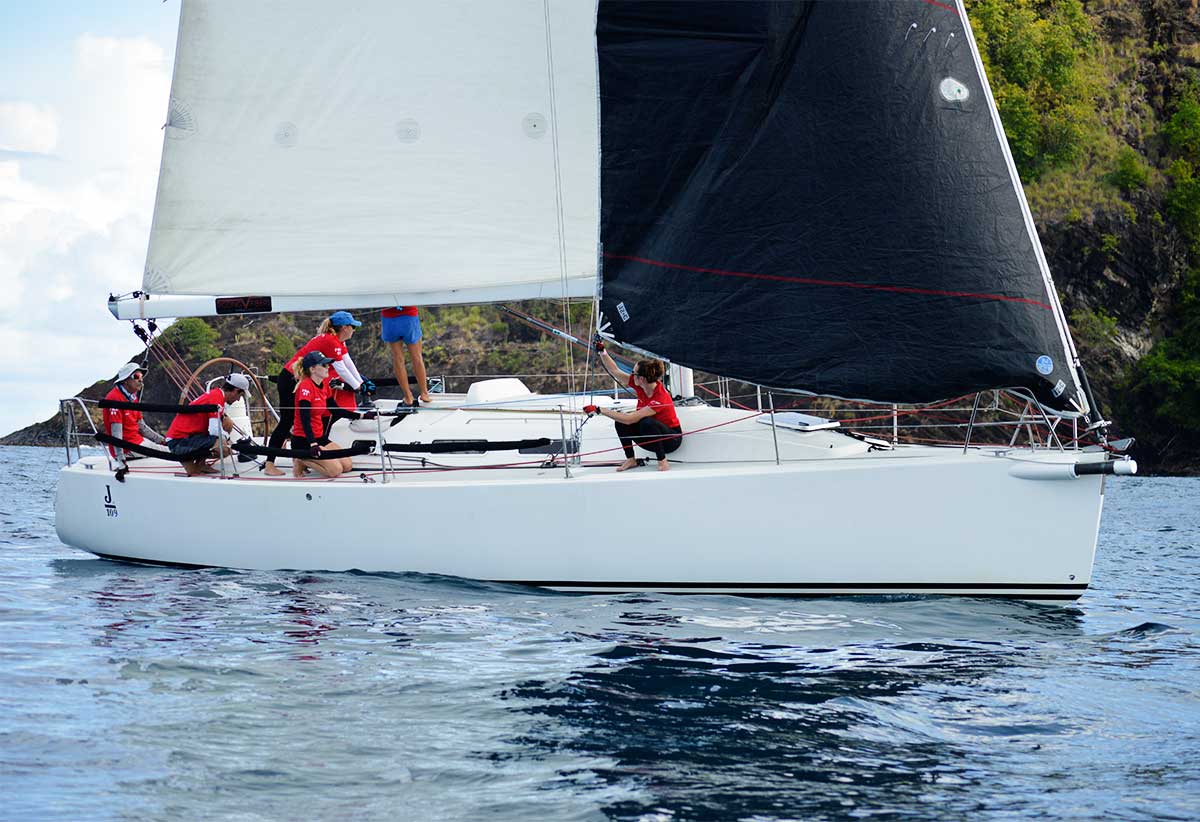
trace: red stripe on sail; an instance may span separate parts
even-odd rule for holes
[[[922,0],[927,4],[936,6],[950,11],[958,15],[958,11],[955,7],[939,2],[936,0]]]
[[[928,289],[900,286],[877,285],[778,275],[733,271],[676,264],[632,256],[604,253],[604,258],[632,261],[663,268],[725,276],[803,284],[902,293],[1021,303],[1032,305],[1052,311],[1051,305],[1036,300],[993,294]]]

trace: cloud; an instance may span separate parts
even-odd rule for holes
[[[0,102],[0,150],[34,154],[50,154],[56,147],[58,136],[58,123],[56,114],[50,106],[23,102]]]
[[[31,102],[0,100],[0,288],[7,298],[0,302],[0,350],[8,354],[0,383],[6,397],[20,399],[0,406],[0,435],[53,415],[58,400],[111,373],[140,347],[127,324],[115,322],[105,307],[107,294],[139,288],[147,243],[169,91],[170,63],[168,52],[148,38],[124,39],[84,35],[75,40],[71,70],[73,82],[65,84],[62,99]]]

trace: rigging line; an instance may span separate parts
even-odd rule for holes
[[[1022,303],[1053,311],[1053,307],[1046,303],[1031,299],[1004,295],[918,288],[914,287],[880,285],[821,279],[726,270],[665,262],[641,257],[604,252],[602,256],[612,259],[624,260],[662,268],[698,273],[791,283],[890,292],[895,293],[914,294],[1007,302]]]
[[[590,332],[585,369],[583,392],[588,395],[590,402],[594,397],[590,388],[593,357],[598,361],[599,355],[595,348],[595,341],[598,337],[599,315],[599,305],[598,294],[593,295],[592,304],[589,314],[589,328]]]
[[[562,302],[563,326],[570,332],[569,303],[567,284],[567,268],[565,242],[565,220],[562,193],[562,179],[558,130],[556,91],[554,75],[553,39],[550,18],[550,0],[543,0],[547,66],[547,76],[550,105],[551,137],[552,141],[560,272],[560,281],[562,289]],[[570,343],[565,343],[565,349],[568,373],[568,383],[571,393],[575,393],[575,383],[573,353]]]
[[[153,345],[150,349],[150,353],[159,365],[163,372],[171,382],[175,385],[176,389],[182,389],[186,383],[187,375],[183,373],[177,361],[166,353],[157,345]]]

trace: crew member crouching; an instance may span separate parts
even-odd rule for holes
[[[328,436],[332,418],[329,400],[330,391],[327,385],[332,358],[316,350],[306,353],[293,367],[296,382],[295,399],[296,411],[291,440],[293,450],[313,453],[314,457],[306,459],[293,458],[293,476],[300,477],[310,468],[330,479],[352,470],[352,457],[325,459],[320,457],[321,450],[340,450],[344,447],[331,441]]]
[[[666,455],[678,449],[682,443],[682,432],[672,398],[661,381],[665,368],[658,360],[640,360],[626,382],[635,392],[637,399],[636,411],[628,413],[588,405],[585,410],[613,419],[626,459],[618,466],[617,471],[626,471],[639,465],[632,449],[635,442],[642,448],[653,451],[657,460],[659,472],[670,470]],[[625,375],[605,350],[603,341],[597,340],[595,346],[602,364],[611,376],[619,382],[625,380]]]
[[[216,405],[217,411],[205,413],[178,413],[167,432],[166,445],[173,454],[180,455],[204,452],[198,459],[182,463],[188,476],[217,473],[216,469],[206,464],[207,457],[220,457],[211,451],[217,443],[219,437],[232,431],[234,427],[233,420],[223,414],[225,405],[236,401],[249,392],[250,384],[249,379],[245,374],[231,373],[219,384],[192,401],[189,405]]]

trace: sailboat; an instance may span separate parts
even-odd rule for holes
[[[611,470],[617,439],[610,421],[585,415],[584,404],[631,407],[620,395],[536,395],[517,379],[482,380],[415,413],[339,425],[332,439],[360,448],[352,475],[334,480],[271,478],[230,457],[215,478],[187,478],[169,463],[146,459],[117,478],[108,456],[82,456],[60,472],[56,526],[63,542],[107,558],[189,566],[431,573],[581,592],[643,591],[796,596],[934,594],[1072,601],[1090,584],[1106,476],[1137,470],[1103,443],[1103,428],[1064,318],[961,0],[642,2],[543,0],[362,1],[349,10],[312,0],[230,3],[184,0],[155,211],[142,289],[109,299],[118,320],[592,296],[599,333],[629,350],[760,386],[772,397],[788,392],[888,403],[923,403],[1002,388],[1026,399],[1045,419],[1070,419],[1101,443],[943,447],[894,444],[853,436],[832,421],[692,403],[677,408],[685,436],[668,472]]]

